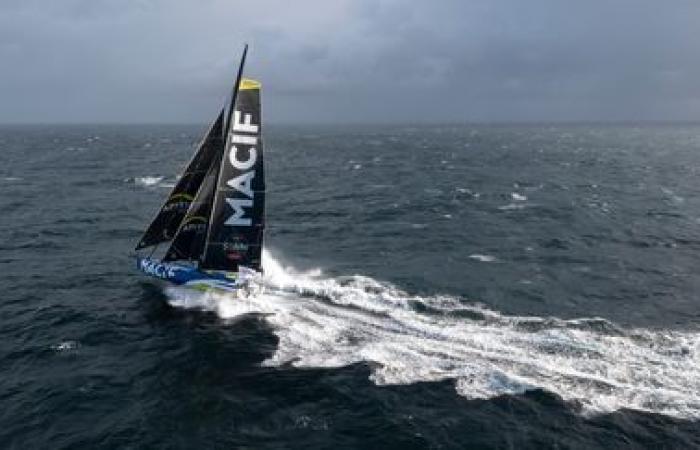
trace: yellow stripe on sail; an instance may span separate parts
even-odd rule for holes
[[[259,81],[247,78],[242,78],[240,84],[239,89],[242,90],[258,90],[261,88],[261,84]]]

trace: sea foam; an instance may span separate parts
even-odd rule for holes
[[[370,362],[371,378],[377,385],[413,383],[423,381],[454,380],[456,392],[471,399],[521,393],[529,389],[542,388],[581,405],[583,413],[588,414],[631,408],[686,418],[700,418],[700,334],[668,330],[624,329],[602,318],[561,319],[553,317],[531,317],[509,316],[455,297],[410,295],[393,285],[364,276],[327,277],[319,270],[301,272],[285,267],[266,251],[263,256],[265,272],[263,295],[239,300],[227,295],[205,294],[174,288],[167,289],[171,303],[179,307],[207,309],[226,319],[252,313],[263,314],[280,340],[275,353],[262,364],[269,366],[291,365],[297,367],[339,367],[359,362]]]

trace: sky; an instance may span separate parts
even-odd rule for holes
[[[244,41],[251,45],[245,74],[263,82],[263,112],[268,123],[508,122],[575,121],[700,121],[700,0],[683,0],[188,0],[0,0],[0,123],[207,123],[222,105],[230,89]]]

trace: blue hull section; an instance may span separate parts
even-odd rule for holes
[[[244,286],[243,280],[238,279],[237,274],[233,273],[211,272],[203,272],[193,267],[163,262],[154,259],[137,257],[137,268],[149,276],[168,281],[176,285],[183,286],[203,291],[210,290],[236,291],[240,289]]]

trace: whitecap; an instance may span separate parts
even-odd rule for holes
[[[477,254],[473,254],[468,256],[470,257],[468,258],[473,259],[481,262],[485,262],[489,263],[498,261],[496,257],[491,255]]]
[[[135,184],[144,186],[149,187],[154,186],[160,183],[164,178],[163,176],[144,176],[142,177],[138,177],[134,178],[134,180]]]
[[[63,341],[57,344],[51,346],[51,347],[54,351],[61,352],[65,352],[76,349],[78,345],[79,344],[75,341],[70,340],[66,341]]]

